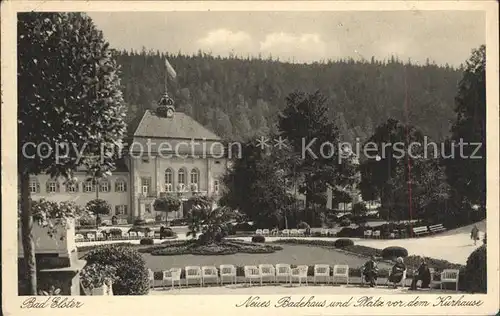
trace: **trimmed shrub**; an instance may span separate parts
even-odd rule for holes
[[[112,286],[114,295],[144,295],[148,293],[149,289],[149,278],[148,269],[145,261],[141,254],[136,249],[127,246],[105,245],[90,251],[85,257],[88,264],[94,263],[104,265],[109,265],[116,268],[116,274],[117,278]]]
[[[264,243],[265,241],[265,237],[261,235],[256,235],[252,237],[252,242],[259,243]]]
[[[362,227],[354,228],[348,227],[344,227],[335,235],[338,237],[363,237],[364,235],[364,231]]]
[[[469,258],[468,258],[465,270],[465,287],[468,292],[473,293],[487,293],[487,263],[486,245],[482,245],[470,254]]]
[[[109,228],[108,234],[114,237],[121,236],[122,232],[122,230],[117,228],[111,228],[110,230]]]
[[[136,219],[133,224],[135,226],[141,226],[146,225],[146,221],[143,219]]]
[[[384,259],[391,259],[395,258],[400,257],[404,258],[408,256],[408,252],[405,248],[396,246],[390,246],[392,247],[387,247],[383,249],[381,254]]]
[[[162,228],[164,229],[160,229],[160,234],[161,238],[170,237],[172,237],[176,236],[176,235],[172,229],[168,228]]]
[[[339,239],[334,242],[334,246],[337,248],[343,248],[349,246],[353,246],[354,244],[354,242],[350,239]]]
[[[342,219],[339,225],[342,227],[350,226],[351,225],[351,221],[347,218],[343,218],[345,219]]]
[[[144,238],[140,240],[140,244],[143,245],[152,245],[154,244],[154,240],[151,238]]]
[[[134,226],[128,230],[129,234],[131,232],[136,232],[149,233],[152,229],[150,227],[138,226]]]

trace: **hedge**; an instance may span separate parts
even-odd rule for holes
[[[113,291],[115,295],[146,295],[149,291],[149,278],[148,269],[145,261],[143,257],[137,250],[132,247],[127,246],[105,245],[92,250],[85,256],[85,260],[87,260],[87,264],[97,263],[99,264],[112,266],[116,268],[117,280],[112,284]]]
[[[265,241],[265,237],[261,235],[256,235],[252,237],[252,242],[259,243],[264,243]]]
[[[390,246],[392,247],[387,247],[383,249],[381,254],[384,259],[391,259],[399,257],[401,257],[403,258],[408,256],[408,252],[405,248],[396,246]]]
[[[350,239],[345,239],[341,238],[334,241],[334,246],[337,248],[344,248],[348,246],[353,246],[354,244],[354,242]]]
[[[475,293],[487,293],[487,254],[486,245],[482,245],[470,254],[465,269],[465,285],[468,292]]]
[[[144,238],[140,240],[140,245],[152,245],[154,244],[154,240],[151,238]]]

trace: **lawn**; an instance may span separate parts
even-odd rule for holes
[[[182,268],[190,265],[205,266],[218,266],[222,264],[232,264],[236,266],[285,263],[297,265],[302,265],[327,264],[331,265],[340,264],[346,264],[353,268],[358,268],[362,266],[367,259],[360,257],[347,254],[336,250],[304,245],[288,245],[284,244],[282,250],[273,253],[261,254],[250,254],[240,253],[229,255],[210,256],[188,255],[166,256],[155,256],[145,253],[142,254],[146,260],[148,268],[154,271],[159,271],[174,267]],[[390,266],[382,262],[378,264],[380,268],[389,268]]]

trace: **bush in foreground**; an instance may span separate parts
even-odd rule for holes
[[[349,246],[353,246],[354,244],[354,243],[351,239],[347,239],[343,238],[341,239],[337,239],[334,243],[335,248],[344,248]]]
[[[148,293],[149,289],[149,276],[145,261],[141,254],[134,248],[126,246],[107,245],[105,246],[101,246],[90,251],[85,257],[87,264],[93,264],[108,265],[114,267],[116,272],[116,279],[113,284],[113,293],[116,295],[144,295]]]
[[[408,252],[405,248],[396,246],[390,246],[392,247],[387,247],[383,249],[381,254],[384,259],[393,259],[399,257],[400,257],[404,258],[408,256]]]
[[[252,242],[259,243],[264,243],[265,241],[265,237],[261,235],[256,235],[252,237]]]
[[[486,245],[483,245],[470,254],[469,258],[468,258],[465,270],[465,286],[467,291],[473,293],[487,293],[487,263]]]
[[[154,240],[151,238],[144,238],[140,240],[140,244],[143,245],[152,245],[154,244]]]

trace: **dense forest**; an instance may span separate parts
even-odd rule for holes
[[[254,58],[243,59],[215,57],[201,52],[193,56],[179,55],[165,55],[159,52],[143,52],[116,52],[117,61],[121,68],[121,83],[128,109],[127,121],[132,131],[145,110],[154,108],[164,89],[165,66],[163,58],[167,58],[177,72],[177,79],[168,81],[169,94],[175,99],[177,110],[185,112],[224,138],[232,140],[243,140],[258,134],[267,133],[275,128],[278,112],[285,107],[285,96],[296,90],[311,92],[318,90],[329,99],[329,115],[336,120],[343,140],[353,142],[357,136],[362,142],[372,135],[376,126],[384,122],[390,117],[415,126],[433,140],[442,141],[449,135],[451,121],[455,120],[454,101],[462,71],[448,66],[439,66],[428,62],[424,65],[417,65],[392,58],[387,61],[378,61],[373,58],[369,61],[342,60],[308,64],[283,63],[277,60]]]

